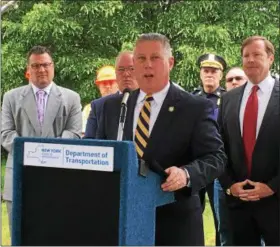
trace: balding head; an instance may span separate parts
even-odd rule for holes
[[[226,75],[226,90],[229,91],[234,88],[238,87],[242,85],[247,81],[247,77],[245,73],[241,68],[237,67],[234,67],[230,69]]]
[[[134,73],[133,55],[133,51],[124,51],[119,53],[116,59],[115,65],[117,82],[119,87],[119,89],[122,93],[125,88],[132,90],[134,90],[138,88],[138,86]]]

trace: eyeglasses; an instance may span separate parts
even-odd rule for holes
[[[231,82],[235,79],[237,81],[239,81],[245,79],[241,76],[237,76],[229,78],[228,79],[227,77],[226,82]]]
[[[134,71],[134,67],[130,66],[128,67],[119,67],[117,70],[118,72],[123,73],[126,71],[130,72],[130,73]]]
[[[48,69],[52,64],[52,62],[48,62],[50,63],[46,63],[36,64],[38,63],[31,64],[31,68],[38,70],[42,67],[41,66],[45,69]]]

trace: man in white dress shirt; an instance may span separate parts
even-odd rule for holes
[[[154,161],[166,172],[167,180],[160,185],[163,191],[175,193],[176,202],[158,207],[156,213],[155,245],[163,246],[168,245],[175,246],[204,245],[204,239],[201,206],[198,191],[210,183],[216,178],[223,173],[226,160],[223,147],[214,116],[214,107],[211,101],[190,94],[180,89],[170,81],[170,73],[174,64],[174,59],[169,41],[164,35],[155,33],[141,34],[136,42],[133,55],[136,79],[140,88],[131,93],[127,103],[127,115],[124,130],[124,140],[134,140],[138,158],[150,164]],[[97,133],[97,138],[112,140],[116,140],[122,96],[112,97],[104,102],[103,113]]]

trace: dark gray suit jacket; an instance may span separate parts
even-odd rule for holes
[[[86,128],[84,138],[86,138],[95,139],[96,137],[97,131],[100,121],[103,110],[104,103],[108,98],[115,97],[120,94],[118,91],[117,93],[96,99],[91,102],[91,110],[87,120]]]

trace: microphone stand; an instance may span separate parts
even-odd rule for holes
[[[125,123],[127,112],[127,106],[126,104],[122,104],[121,107],[120,116],[118,130],[117,141],[122,141],[123,139],[123,135]]]

